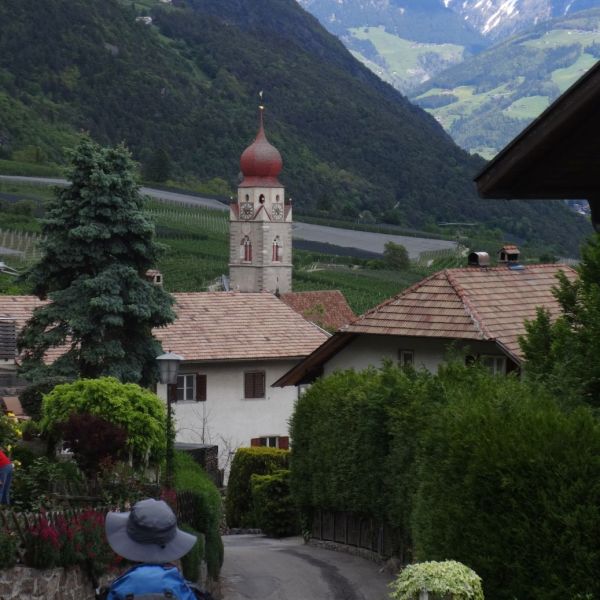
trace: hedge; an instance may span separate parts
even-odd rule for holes
[[[232,462],[227,488],[227,493],[225,505],[226,509],[226,519],[229,527],[239,527],[248,528],[257,527],[252,504],[251,475],[265,475],[281,469],[287,469],[289,465],[289,451],[265,447],[255,447],[251,448],[238,448]]]
[[[252,501],[256,524],[268,536],[279,538],[300,534],[300,522],[299,513],[290,491],[289,470],[280,470],[268,475],[251,475]]]
[[[385,365],[381,370],[336,373],[317,382],[298,400],[291,424],[293,444],[290,462],[293,494],[307,516],[316,509],[346,511],[383,521],[401,532],[401,546],[409,548],[408,557],[422,561],[456,559],[481,575],[487,600],[507,600],[515,598],[600,598],[600,438],[600,425],[596,415],[585,407],[568,411],[541,386],[509,376],[492,376],[481,367],[450,363],[434,375]]]
[[[174,463],[175,467],[175,475],[174,484],[177,492],[188,492],[192,494],[195,504],[192,520],[188,518],[187,525],[204,534],[205,538],[205,556],[208,573],[212,579],[218,579],[223,560],[224,549],[220,533],[220,527],[222,512],[221,498],[217,488],[200,466],[189,454],[176,450]]]

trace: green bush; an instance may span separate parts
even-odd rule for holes
[[[22,407],[26,414],[36,421],[41,418],[41,411],[43,396],[53,390],[56,385],[66,383],[70,380],[62,377],[49,377],[40,380],[24,389],[19,395],[19,399]]]
[[[220,527],[222,512],[221,497],[215,485],[190,455],[176,450],[175,455],[175,476],[174,483],[176,492],[189,492],[194,502],[192,519],[187,519],[188,525],[205,536],[205,558],[209,576],[213,579],[218,579],[223,560],[223,545],[220,533]]]
[[[456,370],[440,374],[449,401],[435,413],[425,434],[419,460],[419,483],[413,516],[413,536],[418,560],[456,559],[473,567],[483,579],[486,595],[495,600],[511,600],[515,598],[541,598],[555,600],[589,594],[600,598],[600,580],[597,575],[600,556],[600,423],[589,409],[564,412],[546,392],[509,377],[493,377],[476,370]]]
[[[254,447],[252,448],[238,448],[232,462],[228,483],[226,501],[226,519],[229,527],[243,527],[247,528],[256,527],[252,505],[251,475],[264,475],[269,474],[279,469],[287,469],[289,465],[289,451],[265,447]]]
[[[200,533],[190,526],[186,524],[181,524],[180,529],[197,537],[197,542],[189,552],[181,558],[181,566],[184,577],[190,581],[195,582],[199,580],[201,572],[201,562],[204,558],[205,550],[205,546],[204,535]]]
[[[300,530],[300,522],[298,510],[290,491],[289,470],[280,470],[268,475],[259,475],[253,474],[251,478],[252,502],[257,525],[266,535],[278,538],[298,534]]]
[[[452,600],[484,600],[480,577],[475,572],[464,565],[455,561],[430,562],[408,565],[390,586],[392,590],[389,597],[393,600],[419,600],[421,591],[426,590],[436,598],[440,598]]]
[[[0,530],[0,569],[10,568],[16,564],[17,554],[17,546],[15,534],[5,530]]]

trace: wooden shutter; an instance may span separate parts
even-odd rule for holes
[[[196,374],[196,401],[207,401],[207,376],[204,374]]]
[[[278,439],[278,445],[279,449],[289,450],[289,437],[285,436],[280,436]]]
[[[262,372],[249,372],[244,374],[244,398],[265,398],[265,373],[261,371]]]
[[[260,440],[260,438],[252,438],[251,441],[251,445],[252,447],[259,446],[261,445]]]
[[[177,384],[168,384],[167,387],[167,392],[169,399],[172,403],[177,402]]]

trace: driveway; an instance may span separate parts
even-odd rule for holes
[[[388,584],[392,579],[391,575],[381,572],[381,566],[362,558],[303,544],[301,537],[275,540],[258,535],[224,535],[225,557],[222,571],[224,600],[388,600]]]

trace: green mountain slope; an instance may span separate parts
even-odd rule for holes
[[[487,202],[477,199],[471,179],[483,163],[457,148],[432,117],[413,105],[352,57],[340,43],[292,0],[249,2],[242,0],[178,0],[178,6],[144,2],[154,20],[150,26],[135,20],[139,15],[130,2],[71,0],[4,0],[0,4],[0,137],[3,158],[64,160],[64,148],[84,129],[102,143],[126,142],[139,160],[146,163],[159,147],[167,151],[178,179],[191,175],[204,181],[221,176],[233,188],[237,184],[239,155],[256,133],[256,92],[264,88],[267,100],[267,127],[270,140],[281,149],[285,163],[283,180],[299,211],[318,216],[351,218],[363,211],[413,227],[428,227],[440,221],[475,221],[519,237],[545,240],[559,251],[572,253],[590,226],[559,203]]]
[[[415,101],[434,115],[458,144],[472,152],[477,152],[488,158],[494,155],[557,97],[600,58],[600,8],[574,14],[570,17],[547,22],[524,34],[517,36],[438,74],[414,93]]]

